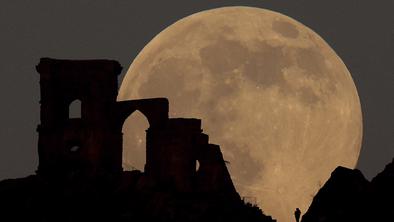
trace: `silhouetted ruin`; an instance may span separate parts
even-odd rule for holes
[[[166,98],[159,98],[123,101],[116,101],[118,90],[117,78],[122,68],[118,62],[109,60],[62,60],[43,58],[36,69],[40,74],[41,98],[41,122],[37,128],[39,135],[38,147],[39,163],[37,174],[26,178],[1,181],[0,186],[0,217],[13,221],[152,221],[273,221],[256,206],[243,202],[234,187],[219,146],[209,143],[208,135],[202,133],[201,120],[197,119],[175,118],[168,118],[168,102]],[[144,172],[136,171],[122,171],[122,127],[126,118],[137,110],[144,114],[150,125],[146,132],[146,162]],[[70,116],[70,105],[75,101],[80,101],[80,116],[75,119]],[[199,168],[195,169],[198,161]]]
[[[230,195],[237,196],[229,174],[225,165],[219,146],[208,143],[208,136],[202,133],[200,119],[168,118],[168,112],[169,108],[167,99],[162,98],[122,101],[116,101],[118,89],[117,77],[121,70],[119,63],[115,61],[104,60],[82,61],[57,60],[44,58],[36,68],[40,74],[41,96],[41,123],[38,127],[39,137],[39,164],[38,173],[46,176],[67,177],[80,175],[94,177],[100,174],[118,174],[122,172],[122,126],[127,117],[137,110],[146,116],[150,125],[146,138],[146,162],[144,174],[158,184],[180,192],[189,192],[197,190],[208,192],[226,192]],[[69,105],[76,100],[81,100],[81,118],[69,118]],[[200,165],[199,171],[196,171],[197,160]]]

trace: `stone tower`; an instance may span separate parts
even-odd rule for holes
[[[122,173],[122,146],[123,140],[122,127],[125,119],[135,111],[138,110],[145,115],[152,129],[160,128],[168,119],[168,100],[164,98],[147,99],[123,101],[116,101],[118,90],[118,82],[117,78],[122,68],[117,61],[107,60],[66,60],[42,58],[36,68],[40,75],[41,110],[40,115],[41,122],[37,128],[39,135],[38,147],[39,159],[38,173],[42,175],[57,176],[71,176],[77,174],[96,176],[105,173]],[[70,105],[75,101],[80,101],[80,115],[77,119],[70,116]]]
[[[121,65],[117,61],[103,60],[88,60],[82,61],[58,60],[43,58],[35,69],[40,73],[41,107],[40,117],[41,122],[37,129],[39,134],[38,150],[39,154],[39,162],[38,173],[45,174],[52,174],[97,173],[101,171],[110,171],[114,172],[121,171],[122,153],[121,133],[117,129],[115,111],[118,88],[117,83],[117,78],[121,70]],[[80,118],[69,118],[69,107],[72,101],[80,100]]]

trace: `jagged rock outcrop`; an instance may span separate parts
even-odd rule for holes
[[[360,171],[356,169],[352,170],[343,167],[339,167],[334,170],[329,179],[319,191],[314,198],[310,207],[306,213],[302,216],[302,222],[321,222],[378,221],[382,222],[387,221],[394,221],[394,204],[393,200],[394,180],[394,161],[387,165],[384,171],[380,173],[370,182],[366,180]]]
[[[371,189],[373,190],[372,203],[373,210],[376,217],[380,221],[394,221],[394,158],[391,163],[388,164],[382,172],[372,179],[371,184]]]

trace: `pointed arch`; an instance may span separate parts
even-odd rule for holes
[[[149,123],[147,118],[140,111],[136,110],[131,114],[127,117],[123,124],[122,128],[123,138],[123,144],[122,163],[123,169],[127,171],[134,170],[139,170],[143,172],[146,161],[146,131],[149,127]]]

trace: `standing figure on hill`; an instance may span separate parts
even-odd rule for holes
[[[296,208],[295,212],[294,213],[296,220],[296,222],[299,222],[301,214],[301,212],[299,208]]]

